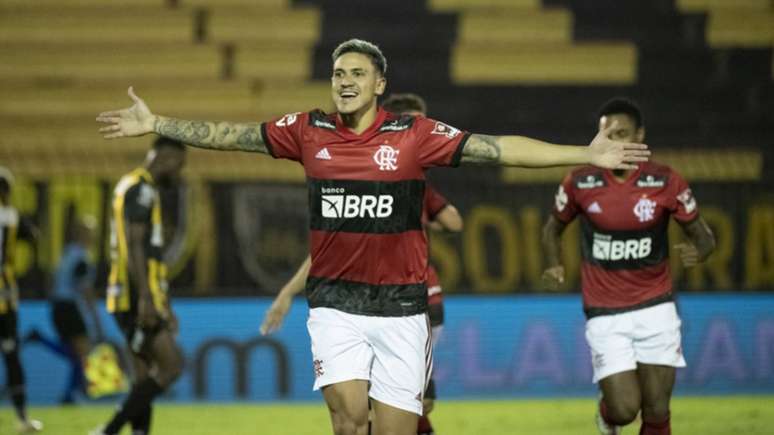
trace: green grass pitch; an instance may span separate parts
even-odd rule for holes
[[[520,434],[593,435],[597,433],[593,424],[594,402],[590,399],[504,400],[490,401],[440,401],[431,416],[438,435]],[[161,404],[156,407],[152,433],[158,435],[208,435],[212,434],[245,435],[283,435],[330,434],[331,430],[326,409],[323,403],[303,404],[241,404],[195,404],[189,405]],[[733,434],[760,435],[774,433],[774,396],[732,396],[728,397],[677,397],[672,402],[672,426],[674,434],[729,435]],[[30,415],[41,420],[47,425],[43,434],[60,435],[83,435],[109,417],[114,407],[81,405],[74,407],[37,407],[30,410]],[[10,407],[4,406],[0,411],[0,434],[13,434]],[[639,428],[636,423],[624,429],[624,434],[637,434]]]

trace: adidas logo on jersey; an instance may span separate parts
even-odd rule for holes
[[[327,160],[331,160],[332,158],[327,148],[324,148],[318,152],[315,156],[316,159]]]
[[[603,212],[600,206],[597,201],[594,201],[586,210],[587,213],[595,214],[599,214]]]

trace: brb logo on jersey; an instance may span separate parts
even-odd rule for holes
[[[390,195],[344,195],[344,188],[323,188],[321,200],[321,210],[323,218],[362,218],[366,217],[375,218],[385,218],[392,215],[394,198]],[[335,194],[325,194],[327,193],[337,193]]]
[[[394,171],[398,169],[397,162],[399,151],[395,149],[388,145],[381,145],[374,155],[373,158],[376,164],[379,165],[379,170],[384,171]]]
[[[652,252],[652,239],[649,237],[639,239],[619,240],[613,240],[610,235],[594,233],[593,249],[593,258],[597,260],[610,261],[646,259]]]
[[[636,215],[640,222],[646,222],[654,219],[655,211],[657,203],[655,201],[651,200],[646,197],[643,197],[636,203],[633,209],[634,214]]]

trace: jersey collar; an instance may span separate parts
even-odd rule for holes
[[[340,115],[337,114],[336,118],[336,125],[337,131],[345,137],[353,139],[367,137],[373,135],[381,126],[388,117],[388,113],[380,107],[378,107],[375,119],[371,126],[370,126],[360,134],[355,133],[343,124]]]

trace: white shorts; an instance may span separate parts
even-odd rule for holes
[[[593,368],[593,383],[606,377],[618,373],[637,369],[637,363],[681,367],[685,367],[686,363],[682,353],[680,328],[681,324],[674,302],[667,302],[650,307],[618,314],[593,317],[586,322],[586,338],[590,348]]]
[[[333,384],[351,380],[370,380],[369,396],[375,400],[397,408],[421,415],[423,394],[432,369],[432,349],[429,320],[425,314],[403,317],[380,317],[351,314],[329,308],[312,308],[310,312],[307,325],[311,340],[315,377],[314,390]]]

